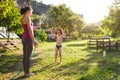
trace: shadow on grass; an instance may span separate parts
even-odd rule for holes
[[[76,47],[85,46],[87,44],[69,44],[66,46],[72,47]]]
[[[15,71],[17,71],[16,67],[18,66],[19,67],[23,67],[18,65],[21,65],[22,63],[22,61],[23,55],[15,56],[17,55],[6,55],[6,53],[0,56],[0,72],[3,73],[7,73]],[[35,63],[37,61],[35,60],[31,60],[31,62]],[[34,57],[37,56],[38,56],[38,54],[37,52],[34,56]],[[40,60],[40,59],[39,58],[39,60]]]
[[[46,66],[39,70],[33,71],[35,74],[38,73],[45,71],[52,68],[54,65],[54,63],[53,63],[46,65]]]
[[[78,61],[65,64],[62,65],[58,67],[59,66],[55,67],[54,66],[56,65],[52,64],[44,65],[44,67],[39,70],[33,71],[36,75],[37,74],[49,70],[57,75],[54,76],[58,77],[59,75],[59,77],[63,76],[66,77],[73,76],[77,76],[76,79],[77,80],[98,80],[96,79],[103,80],[117,80],[118,77],[119,79],[120,71],[120,57],[119,53],[120,53],[119,51],[109,51],[108,49],[107,53],[107,55],[104,59],[103,54],[101,51],[97,52],[92,52],[91,50],[90,54],[87,55],[88,58],[84,59],[79,59]],[[15,79],[18,80],[25,79],[28,77],[21,76],[17,78]],[[33,66],[35,62],[36,64],[36,60],[38,59],[33,60],[33,63],[34,61]],[[93,72],[92,74],[88,71],[92,71]],[[71,80],[70,78],[68,79],[67,80]],[[88,48],[84,48],[84,50],[86,49]],[[18,56],[16,57],[20,57],[22,56]],[[36,56],[39,54],[34,55]],[[3,68],[5,66],[4,64]],[[11,56],[10,58],[12,58]],[[57,78],[55,79],[57,80]],[[55,68],[52,68],[53,67]]]
[[[117,55],[113,54],[115,53],[110,53],[115,56],[112,56],[113,57],[117,59],[119,60],[117,61],[110,57],[110,56],[106,56],[106,58],[104,58],[102,52],[97,53],[95,52],[93,53],[89,54],[86,56],[90,58],[83,60],[79,60],[79,61],[67,64],[61,66],[52,70],[52,71],[57,73],[58,74],[55,76],[60,76],[58,75],[65,76],[80,76],[76,78],[78,79],[76,80],[98,80],[96,79],[103,80],[113,80],[114,78],[117,79],[119,78],[120,72],[120,65],[118,61],[119,61],[120,56],[120,55]],[[92,74],[89,74],[89,70],[90,72],[93,67],[93,69]],[[116,58],[116,56],[117,56],[119,56],[119,57]],[[109,55],[109,53],[107,54]]]
[[[87,56],[92,57],[86,60],[89,64],[91,62],[92,63],[96,63],[97,65],[95,69],[93,69],[94,73],[93,74],[89,74],[85,75],[80,78],[77,79],[80,80],[97,80],[95,79],[104,80],[116,80],[120,79],[120,65],[119,61],[120,55],[118,55],[116,51],[116,53],[110,53],[110,55],[108,51],[107,54],[109,54],[105,57],[102,56],[102,53],[99,53],[99,55],[95,53],[89,55]],[[113,56],[110,56],[111,55]],[[117,60],[114,60],[115,59]]]
[[[11,73],[17,71],[18,72],[23,68],[22,63],[22,61],[23,55],[19,55],[17,56],[12,54],[12,55],[5,53],[4,54],[0,56],[0,73],[3,74]],[[37,59],[31,60],[31,65],[33,66],[36,62],[37,64],[38,59],[39,61],[43,59],[42,58]],[[39,56],[37,55],[41,53],[34,53],[36,54],[32,57],[34,57]],[[15,79],[18,80],[20,79]],[[14,76],[14,75],[13,74],[13,76]],[[18,76],[19,76],[19,75],[18,74]],[[24,78],[25,78],[25,77],[24,76]]]
[[[104,59],[103,54],[102,52],[89,52],[92,53],[87,55],[88,58],[84,59],[81,60],[81,59],[75,62],[73,62],[61,65],[62,66],[58,66],[53,64],[49,64],[45,66],[39,70],[33,71],[36,75],[37,74],[49,70],[53,73],[55,73],[55,75],[53,76],[58,77],[58,79],[59,80],[61,76],[62,77],[65,77],[63,78],[67,77],[67,80],[71,79],[70,80],[72,79],[70,78],[68,79],[69,76],[77,76],[76,79],[77,80],[98,80],[96,79],[103,80],[117,80],[119,78],[120,72],[120,62],[119,64],[120,59],[119,61],[120,56],[118,51],[107,51],[107,55]],[[25,79],[24,77],[22,78],[18,78],[21,79]],[[56,80],[57,80],[57,78],[55,78]],[[93,72],[88,72],[91,71]],[[56,66],[58,67],[55,67]]]
[[[23,75],[21,76],[20,76],[14,79],[15,80],[22,80],[27,78],[29,78]]]
[[[0,56],[0,72],[3,73],[8,73],[16,70],[15,69],[15,68],[17,64],[22,62],[21,57],[21,56],[10,55],[6,55],[6,53],[4,53],[4,54]],[[19,58],[18,59],[18,57],[19,57]],[[12,68],[14,69],[11,69]]]

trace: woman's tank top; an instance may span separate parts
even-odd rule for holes
[[[23,39],[31,39],[28,29],[27,24],[23,24],[22,22],[22,26],[24,30],[24,32],[22,36]],[[30,25],[32,25],[30,27],[32,31],[32,33],[34,36],[33,31],[33,23],[31,21]]]

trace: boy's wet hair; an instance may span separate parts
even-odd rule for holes
[[[61,29],[57,29],[59,30],[61,34],[63,34]]]

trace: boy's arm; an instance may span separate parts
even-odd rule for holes
[[[65,30],[61,29],[62,31],[62,38],[66,38]]]

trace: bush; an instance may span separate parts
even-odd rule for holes
[[[73,39],[78,39],[79,35],[80,34],[76,31],[74,31],[71,36],[72,36]]]
[[[40,29],[35,32],[36,40],[38,41],[42,41],[42,42],[46,40],[47,39],[47,35],[44,30]]]
[[[32,22],[35,24],[33,25],[37,25],[39,23],[40,17],[39,15],[34,14],[31,16]]]

